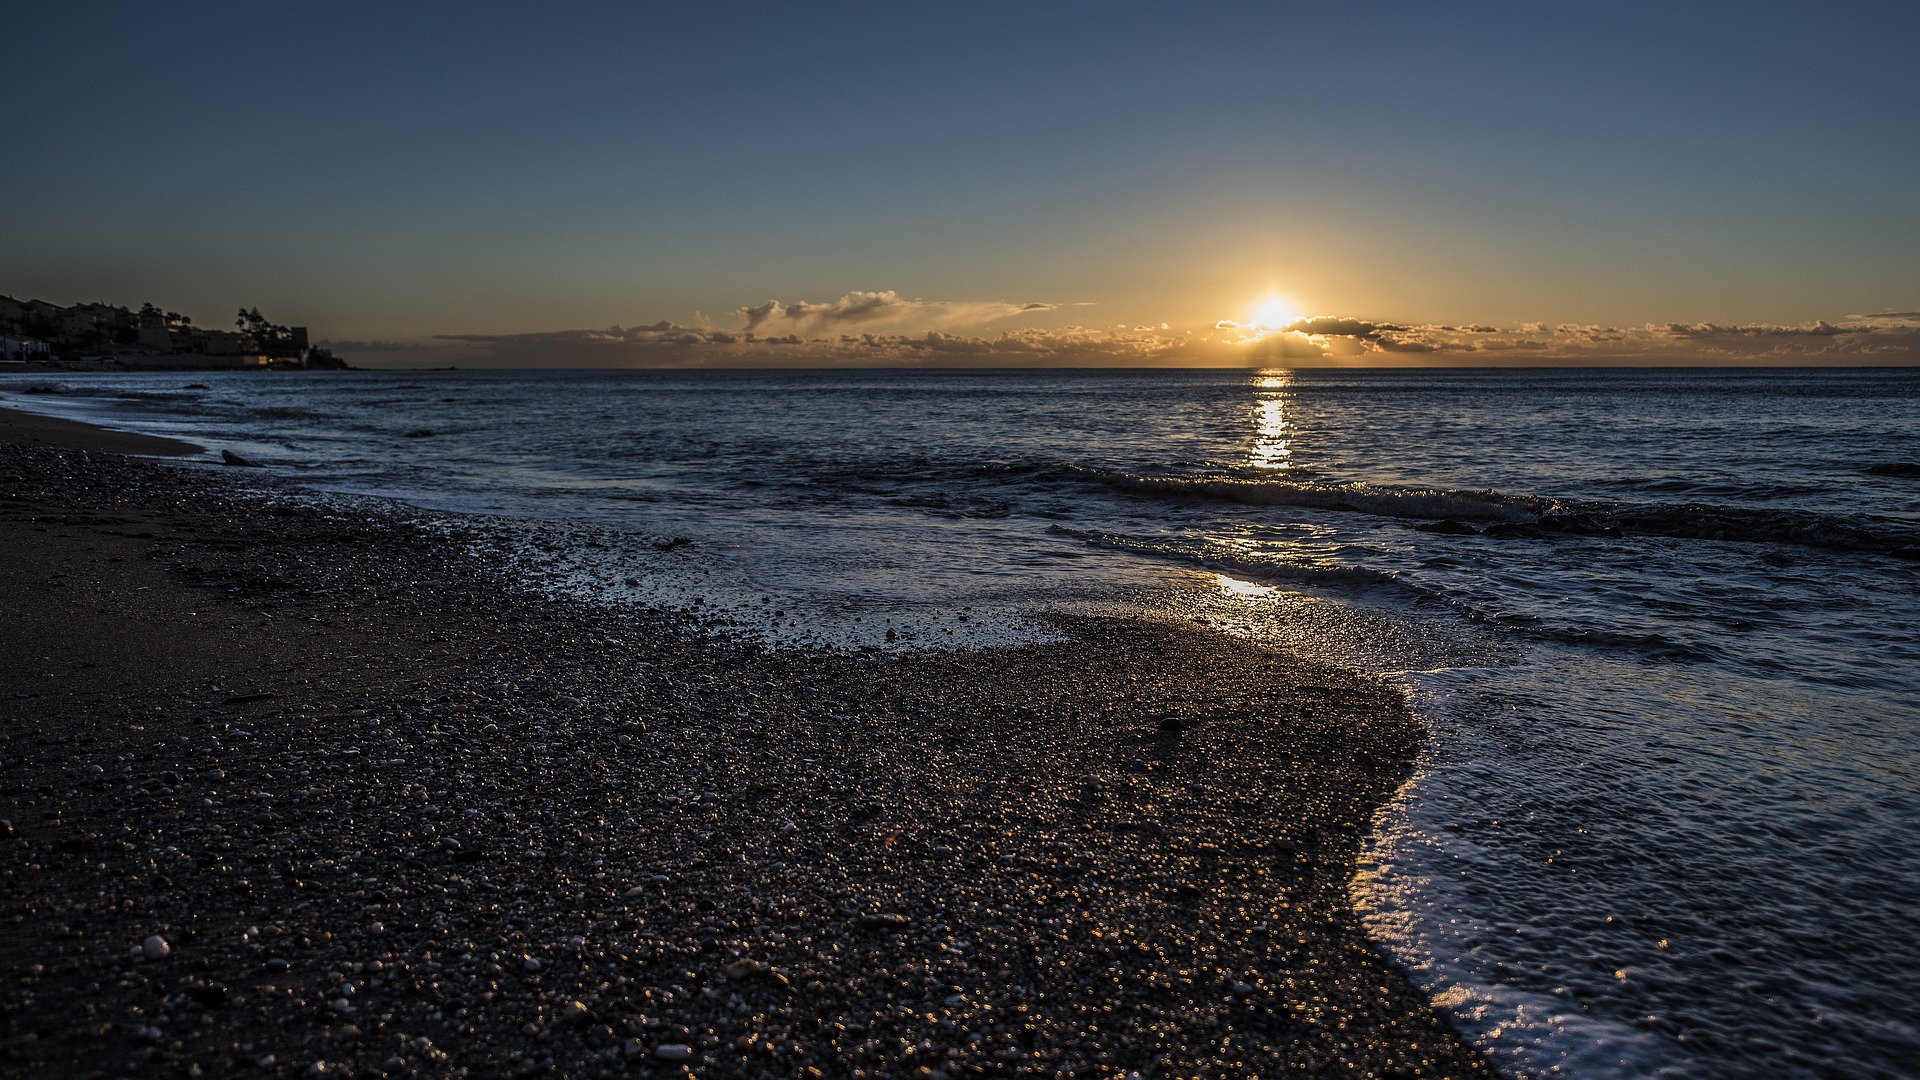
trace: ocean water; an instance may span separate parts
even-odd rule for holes
[[[518,551],[529,583],[604,600],[682,605],[766,639],[878,650],[962,646],[1035,635],[1030,613],[1055,607],[1161,606],[1218,628],[1374,672],[1403,687],[1433,736],[1415,777],[1382,813],[1354,897],[1379,941],[1509,1074],[1587,1077],[1897,1077],[1920,1072],[1920,370],[1303,371],[206,373],[0,377],[0,402],[228,448],[320,489],[493,517],[487,540]]]

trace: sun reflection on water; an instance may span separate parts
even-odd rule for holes
[[[1248,465],[1253,468],[1267,470],[1285,470],[1291,466],[1291,451],[1286,412],[1291,396],[1292,372],[1261,372],[1254,382],[1256,397],[1254,415],[1256,430],[1249,452]]]

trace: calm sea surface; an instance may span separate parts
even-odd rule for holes
[[[1920,1046],[1920,371],[1704,371],[886,372],[175,374],[0,377],[5,402],[229,448],[318,488],[502,517],[489,534],[520,553],[530,582],[604,599],[695,606],[747,633],[879,650],[984,642],[1031,634],[1026,614],[1054,606],[1160,605],[1224,629],[1379,673],[1404,687],[1434,736],[1416,779],[1384,813],[1355,897],[1381,941],[1509,1071],[1590,1077],[1913,1076]]]

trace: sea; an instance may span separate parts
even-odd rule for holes
[[[225,450],[341,501],[396,500],[469,523],[463,534],[514,555],[527,587],[607,604],[671,606],[769,644],[901,653],[1046,638],[1046,610],[1148,610],[1374,674],[1404,691],[1430,736],[1413,778],[1380,813],[1352,895],[1375,938],[1507,1075],[1575,1078],[1920,1076],[1920,369],[1613,370],[635,371],[81,374],[0,376],[0,403],[198,442],[210,451],[181,467],[216,469]]]

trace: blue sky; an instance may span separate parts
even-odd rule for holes
[[[59,4],[8,13],[9,63],[0,73],[18,148],[1,178],[0,292],[63,301],[157,302],[214,323],[243,303],[374,355],[374,343],[585,362],[672,362],[675,336],[697,363],[740,350],[745,308],[771,300],[811,306],[759,325],[760,337],[999,340],[1011,334],[1043,360],[1100,341],[1094,359],[1212,362],[1257,339],[1278,357],[1380,360],[1384,341],[1427,355],[1488,353],[1452,326],[1494,327],[1507,354],[1561,349],[1560,327],[1622,331],[1621,355],[1671,359],[1714,337],[1658,327],[1740,328],[1713,340],[1734,350],[1898,344],[1920,302],[1920,16],[1912,5],[1180,5],[722,6],[680,12],[627,5],[267,6]],[[1341,337],[1246,323],[1269,295],[1298,313],[1361,320],[1374,332]],[[836,363],[830,347],[789,350]]]

